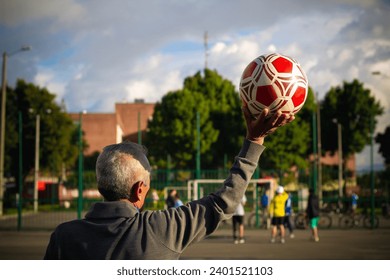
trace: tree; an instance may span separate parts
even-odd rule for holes
[[[202,154],[202,167],[211,168],[223,167],[225,158],[229,159],[230,163],[234,160],[234,157],[241,146],[245,133],[245,126],[241,108],[242,104],[239,95],[231,81],[222,78],[216,71],[205,69],[203,78],[199,72],[192,77],[185,78],[184,87],[193,92],[197,92],[203,95],[207,101],[208,106],[210,110],[210,120],[215,130],[218,131],[218,138],[211,145],[209,150],[213,152],[206,152]]]
[[[389,147],[390,139],[390,126],[388,126],[385,131],[384,133],[378,133],[375,139],[376,143],[377,143],[380,145],[379,152],[381,153],[385,160],[385,164],[386,166],[390,166],[390,145]]]
[[[324,99],[321,103],[321,111],[322,143],[324,151],[329,151],[334,153],[338,149],[337,134],[337,126],[335,122],[340,123],[342,128],[342,145],[343,157],[346,158],[363,150],[364,146],[370,143],[371,127],[369,122],[373,121],[374,128],[376,124],[375,118],[383,113],[383,109],[380,104],[371,94],[370,90],[364,88],[364,84],[355,79],[349,83],[344,81],[342,86],[332,87],[327,93]]]
[[[174,164],[176,168],[195,167],[195,156],[197,146],[196,129],[196,116],[198,111],[200,115],[201,143],[201,154],[205,154],[209,150],[212,143],[215,142],[218,136],[218,132],[213,126],[210,116],[210,108],[209,103],[201,92],[191,91],[187,88],[181,90],[170,92],[163,97],[161,103],[156,103],[153,119],[149,121],[146,145],[150,150],[150,155],[151,161],[160,166],[166,166],[166,159],[168,155],[171,155]]]
[[[64,164],[69,165],[73,165],[77,157],[77,144],[73,141],[78,130],[68,115],[63,110],[60,106],[55,103],[55,95],[51,93],[45,88],[41,88],[31,83],[27,83],[22,80],[18,80],[15,90],[8,88],[7,97],[7,113],[5,153],[5,169],[7,175],[17,178],[19,162],[18,163],[19,144],[18,129],[19,123],[18,116],[20,111],[22,115],[23,163],[23,179],[33,170],[35,161],[36,117],[39,113],[40,119],[40,170],[59,174]]]

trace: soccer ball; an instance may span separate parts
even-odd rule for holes
[[[252,115],[256,117],[267,107],[270,111],[271,115],[280,109],[284,113],[297,113],[303,106],[306,100],[308,91],[308,83],[306,75],[297,61],[287,56],[275,53],[264,55],[258,57],[248,64],[242,74],[239,86],[240,96],[244,106],[247,106]]]

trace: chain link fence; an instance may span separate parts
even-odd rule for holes
[[[96,180],[94,171],[84,171],[82,193],[78,189],[78,176],[68,176],[68,180],[62,183],[55,180],[42,183],[39,192],[38,209],[34,209],[33,188],[33,183],[24,184],[22,200],[20,200],[15,186],[7,186],[4,198],[4,215],[0,217],[0,230],[52,230],[60,223],[75,219],[82,218],[94,202],[103,200],[96,187]],[[344,212],[351,207],[351,192],[358,193],[358,213],[370,213],[373,198],[375,212],[384,222],[379,223],[381,227],[387,225],[387,219],[389,215],[389,183],[387,177],[378,171],[374,175],[375,188],[373,194],[370,187],[370,173],[357,174],[354,178],[343,181],[343,196],[339,197],[339,193],[337,177],[337,170],[323,170],[322,199],[322,205],[327,211],[338,214],[341,208]],[[196,170],[153,170],[151,180],[151,189],[145,203],[144,209],[151,210],[165,209],[165,200],[170,189],[177,189],[181,200],[185,203],[193,199],[193,191],[188,182],[196,178]],[[311,173],[307,171],[282,171],[257,169],[253,178],[274,178],[275,185],[283,185],[292,195],[294,213],[298,213],[304,210],[307,198],[306,194],[309,187],[313,187],[313,180]],[[245,209],[248,217],[256,215],[257,226],[261,226],[262,220],[260,197],[270,186],[253,184],[248,187],[246,195],[248,199]],[[200,179],[225,179],[229,173],[227,169],[203,170],[200,173]],[[200,195],[206,195],[218,189],[222,183],[205,183],[199,185]],[[321,188],[317,185],[317,191]]]

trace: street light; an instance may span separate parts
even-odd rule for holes
[[[34,185],[34,213],[38,212],[38,189],[39,169],[39,157],[40,137],[40,116],[38,113],[36,116],[36,128],[35,147],[35,156]]]
[[[34,197],[33,195],[34,203],[34,213],[38,212],[38,202],[39,198],[38,193],[39,170],[40,167],[39,162],[40,156],[39,158],[40,150],[40,114],[36,114],[36,121],[35,142],[35,152],[34,183]],[[47,109],[45,113],[50,114],[51,113],[51,109]],[[29,111],[30,113],[34,113],[34,109],[30,108]]]
[[[31,46],[22,46],[21,48],[8,54],[7,52],[3,52],[2,76],[1,103],[1,125],[0,132],[1,136],[0,141],[0,216],[4,215],[3,214],[3,205],[4,183],[4,163],[5,141],[5,129],[6,107],[6,87],[7,85],[6,76],[7,58],[19,52],[31,50]]]
[[[343,162],[342,143],[342,129],[341,125],[337,119],[333,119],[333,123],[337,124],[338,132],[338,177],[339,195],[340,199],[343,195],[342,187],[342,183],[343,175],[342,176],[343,170]]]

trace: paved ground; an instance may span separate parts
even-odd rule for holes
[[[320,231],[320,242],[316,243],[309,240],[309,231],[301,230],[296,230],[294,239],[287,239],[285,244],[278,243],[274,244],[269,244],[269,231],[262,229],[254,229],[246,231],[247,240],[245,244],[237,245],[233,244],[231,237],[231,229],[226,227],[219,230],[207,239],[188,248],[182,256],[182,259],[192,259],[196,260],[213,259],[246,259],[283,260],[371,260],[390,260],[390,228],[372,230],[362,229],[340,230],[336,229],[324,230]],[[50,236],[51,231],[27,231],[21,232],[6,230],[0,231],[0,259],[7,260],[37,260],[42,259]]]
[[[245,244],[239,245],[232,244],[231,233],[229,229],[222,229],[207,239],[200,243],[196,244],[191,247],[182,255],[182,259],[252,259],[275,260],[373,260],[379,259],[386,260],[390,260],[390,229],[385,229],[369,230],[363,229],[341,230],[324,230],[320,231],[320,242],[316,243],[310,240],[310,235],[309,231],[303,230],[296,230],[294,239],[287,238],[285,244],[278,243],[272,244],[269,241],[270,232],[266,230],[246,230],[247,239]]]
[[[325,230],[320,230],[320,242],[316,243],[309,240],[309,230],[296,230],[294,239],[287,238],[285,244],[269,244],[270,231],[263,229],[246,229],[246,244],[234,245],[231,236],[231,226],[229,222],[207,239],[191,246],[182,254],[182,259],[192,259],[196,260],[209,259],[254,259],[277,260],[303,260],[307,259],[326,260],[372,260],[377,259],[390,260],[390,220],[381,219],[379,229],[372,230],[360,228],[355,228],[348,230],[339,229],[335,217],[333,228]],[[0,217],[0,259],[7,260],[18,260],[23,259],[27,260],[42,259],[52,230],[61,222],[77,218],[75,212],[44,212],[36,214],[31,213],[23,216],[22,227],[24,231],[16,232],[17,216],[6,216]]]

